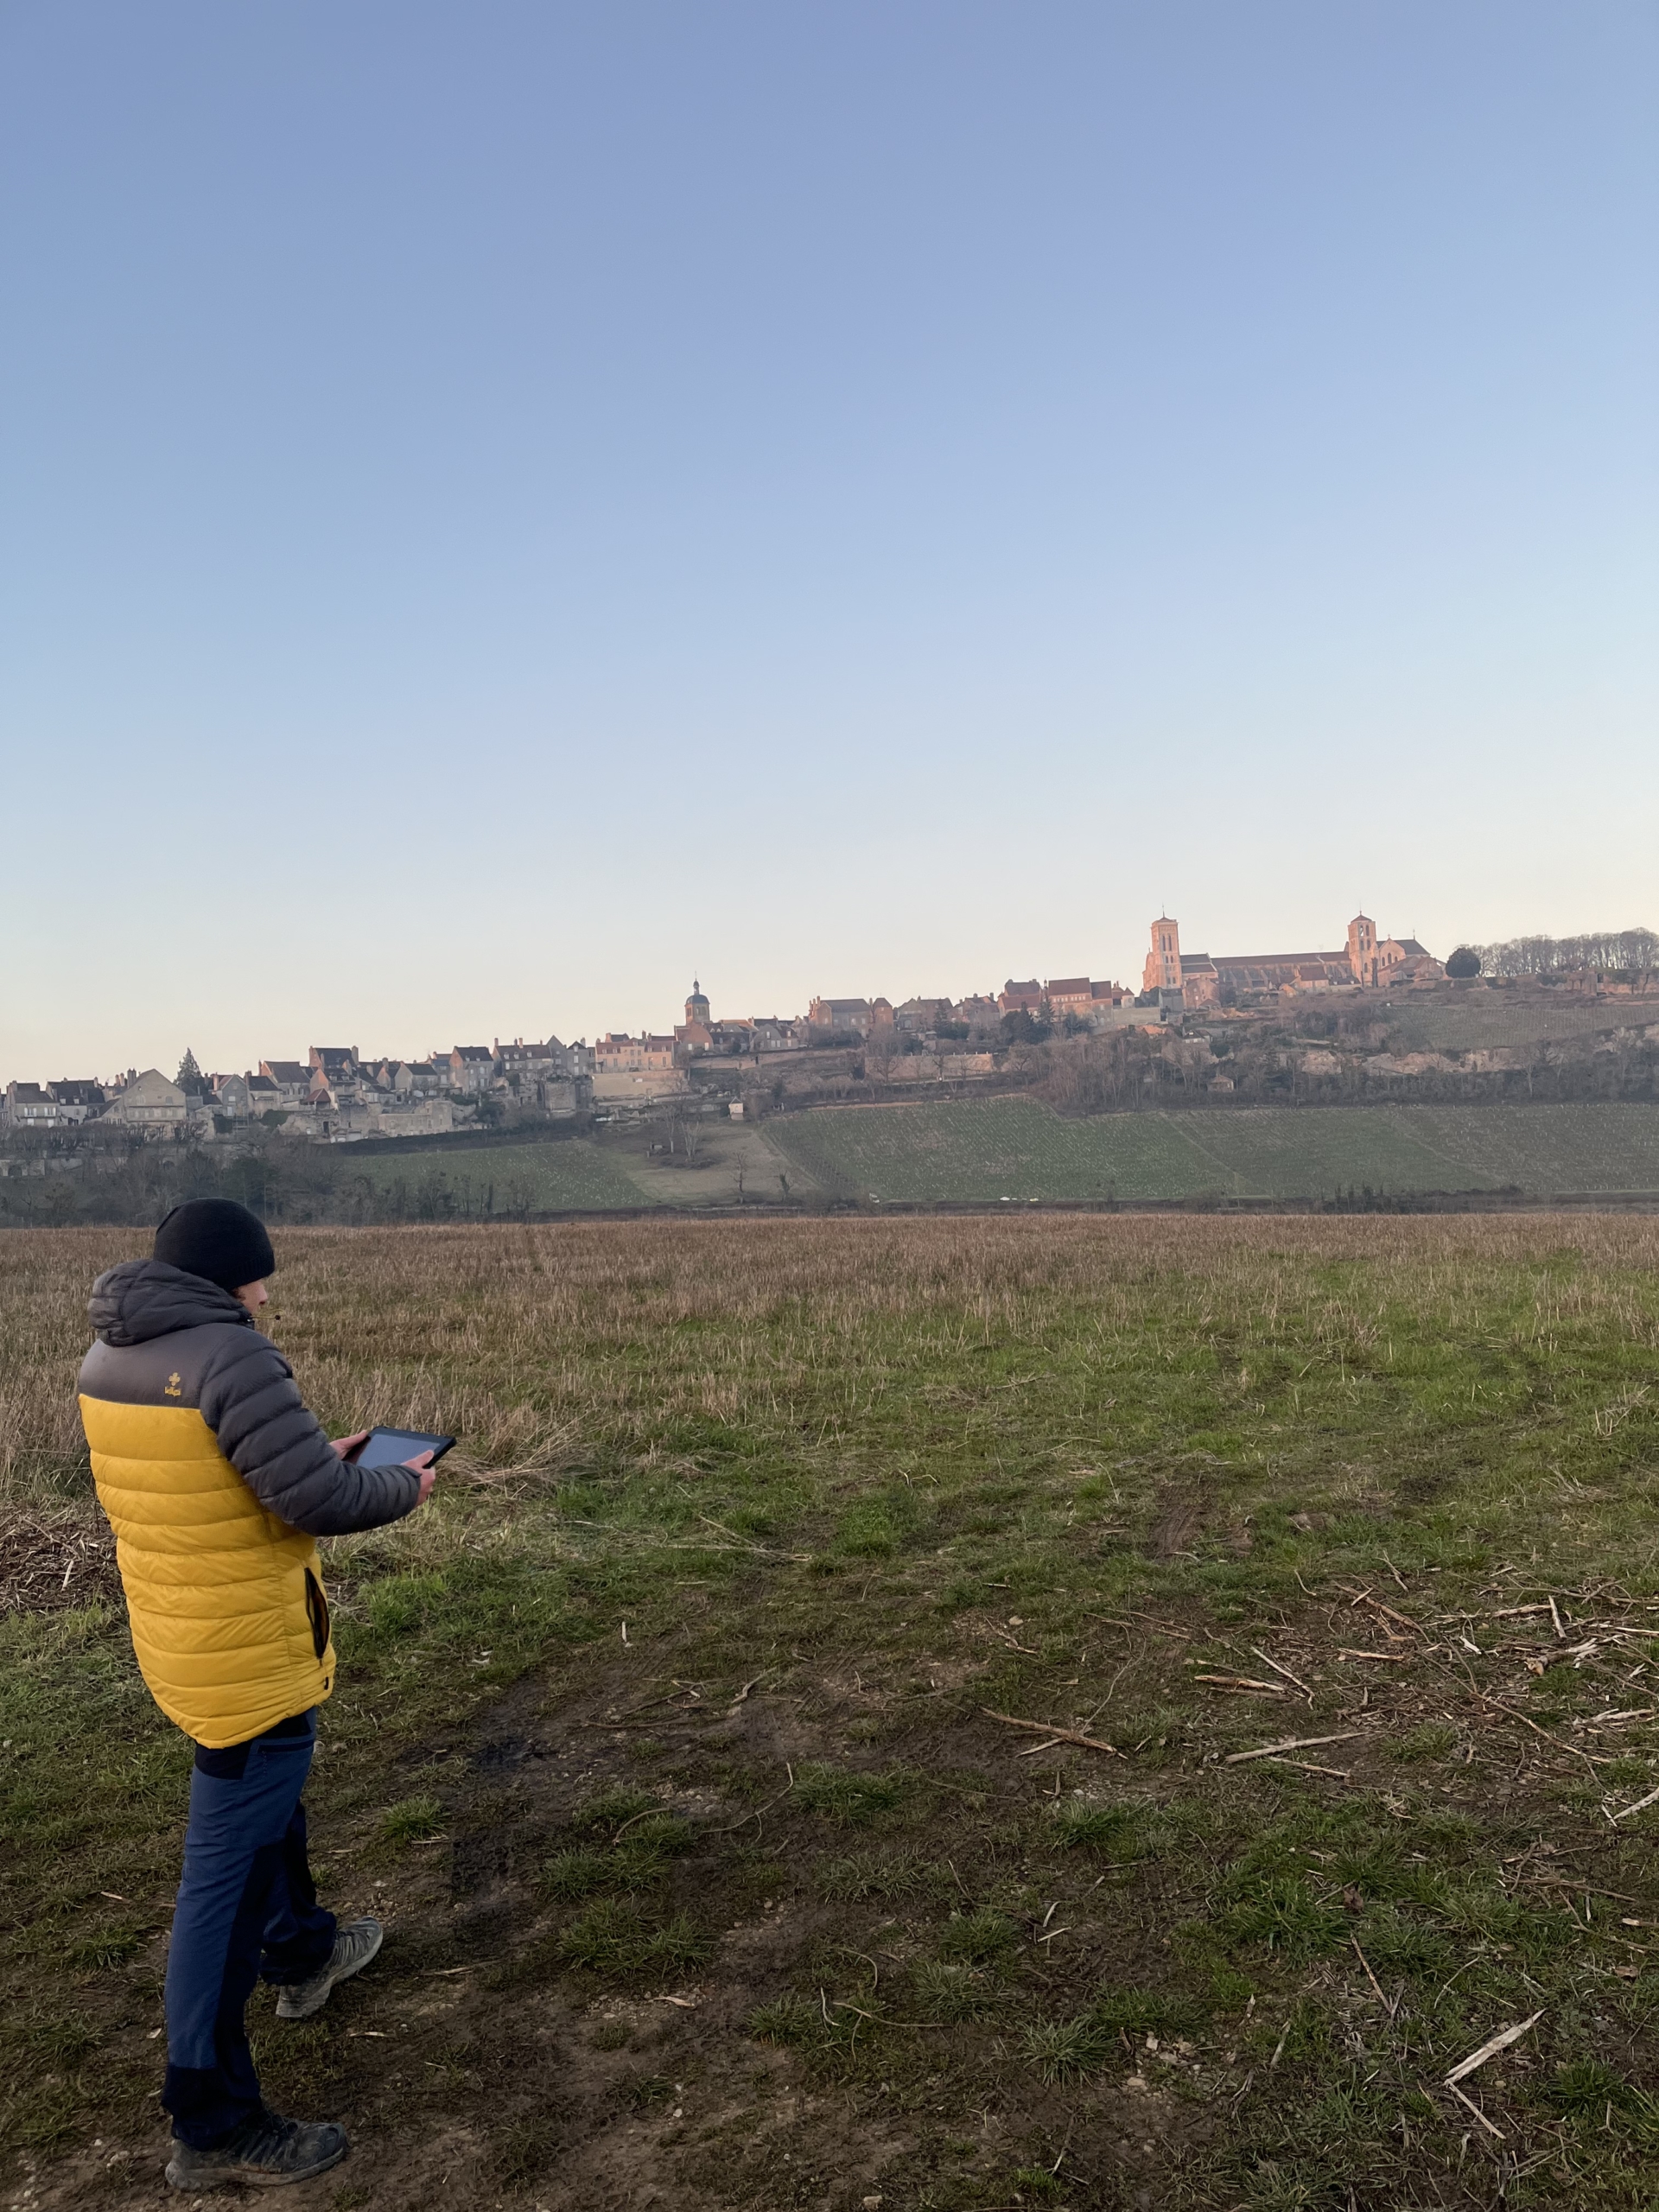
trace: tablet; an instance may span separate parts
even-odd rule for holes
[[[450,1436],[376,1427],[360,1447],[350,1455],[353,1464],[366,1468],[398,1465],[424,1452],[431,1452],[435,1460],[441,1459],[456,1440]]]

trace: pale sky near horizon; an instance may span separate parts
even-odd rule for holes
[[[1659,924],[1659,663],[1656,556],[1659,17],[1644,0],[286,0],[276,8],[188,0],[0,0],[0,802],[5,880],[0,1082],[177,1062],[237,1068],[327,1042],[384,1051],[671,1024],[696,970],[720,1013],[799,1012],[810,995],[993,990],[1010,974],[1138,976],[1149,918],[1166,906],[1191,947],[1224,953],[1337,945],[1356,907],[1443,954],[1462,938]]]

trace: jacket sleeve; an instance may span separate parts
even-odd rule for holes
[[[314,1415],[305,1407],[289,1366],[274,1344],[255,1330],[238,1331],[225,1351],[213,1360],[200,1384],[200,1410],[223,1452],[265,1509],[292,1527],[321,1536],[376,1528],[404,1516],[418,1501],[419,1477],[404,1467],[363,1469],[341,1460]]]

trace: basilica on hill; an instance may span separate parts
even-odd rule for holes
[[[1216,956],[1181,951],[1179,923],[1165,916],[1152,922],[1150,946],[1143,973],[1143,991],[1179,989],[1187,1008],[1235,1003],[1243,996],[1266,993],[1290,995],[1344,988],[1391,988],[1434,982],[1444,975],[1443,966],[1414,938],[1380,938],[1375,922],[1362,913],[1349,922],[1345,947],[1339,950],[1243,956]]]

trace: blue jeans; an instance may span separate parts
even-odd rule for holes
[[[334,1943],[335,1917],[318,1906],[307,1858],[305,1818],[300,1800],[316,1743],[315,1708],[246,1743],[221,1751],[198,1748],[165,1986],[168,2061],[162,2102],[173,2119],[175,2137],[198,2149],[211,2149],[261,2107],[262,2099],[244,2022],[245,2005],[259,1977],[278,1984],[304,1980],[327,1961]]]

